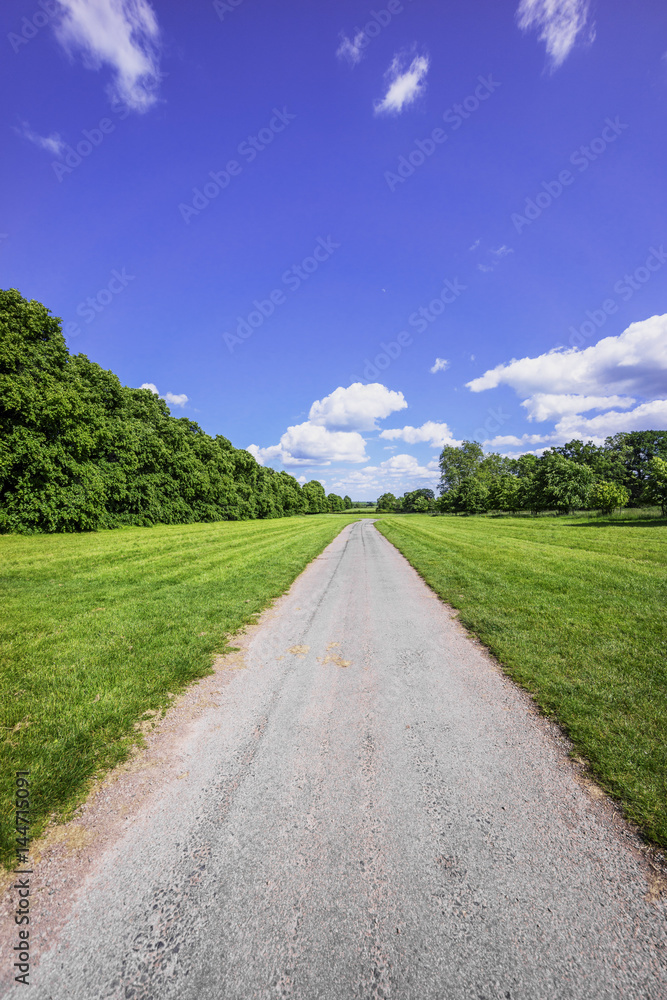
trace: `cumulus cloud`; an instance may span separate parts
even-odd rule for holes
[[[437,357],[434,363],[429,370],[431,374],[435,374],[440,371],[446,371],[450,366],[450,362],[446,359]]]
[[[626,432],[638,430],[667,430],[667,399],[659,399],[641,404],[629,411],[621,411],[613,410],[594,417],[586,418],[579,415],[568,415],[556,424],[556,433],[560,440],[567,440],[574,438],[591,439],[598,444],[602,444],[605,438],[620,432]]]
[[[365,441],[359,432],[334,431],[307,421],[297,425],[290,426],[282,436],[278,445],[262,448],[252,444],[247,449],[261,465],[273,461],[279,461],[286,466],[311,465],[329,465],[333,462],[344,462],[357,463],[369,460],[365,450]]]
[[[79,51],[83,54],[85,66],[95,69],[107,64],[113,71],[113,81],[109,89],[111,97],[122,102],[135,111],[144,112],[154,104],[160,76],[159,67],[159,47],[160,33],[155,13],[148,0],[59,0],[63,15],[55,30],[59,41],[70,54]]]
[[[606,396],[592,396],[573,394],[558,394],[538,393],[521,403],[526,410],[528,420],[539,422],[557,419],[567,414],[581,414],[591,410],[607,410],[613,407],[628,408],[638,402],[632,397],[628,396],[624,397],[616,395]]]
[[[604,338],[594,345],[583,350],[576,348],[552,351],[533,358],[527,357],[496,366],[466,384],[474,392],[479,392],[506,384],[525,396],[540,393],[565,394],[569,393],[605,396],[612,392],[646,397],[662,395],[667,388],[667,314],[631,324],[620,336]]]
[[[42,136],[32,130],[27,122],[22,122],[21,127],[14,129],[18,134],[40,148],[41,148],[56,156],[60,156],[64,150],[66,145],[59,133],[54,132],[47,136]]]
[[[587,23],[590,4],[590,0],[521,0],[516,15],[519,28],[525,32],[534,29],[538,30],[540,41],[544,41],[552,69],[556,69],[564,62]]]
[[[167,391],[165,394],[160,394],[158,389],[154,383],[144,383],[139,387],[142,389],[147,389],[153,393],[166,401],[169,406],[173,406],[184,407],[189,400],[188,396],[185,394],[175,394]]]
[[[424,56],[416,56],[412,61],[407,69],[403,71],[404,59],[401,55],[395,56],[387,73],[388,89],[383,99],[376,102],[374,108],[376,114],[391,113],[398,114],[406,107],[411,104],[424,92],[426,84],[425,80],[429,67],[429,58]]]
[[[411,479],[425,479],[432,480],[439,474],[439,466],[437,461],[431,461],[425,466],[421,466],[414,456],[407,454],[399,454],[391,458],[380,464],[380,469],[388,475],[392,477],[399,477]]]
[[[458,447],[462,442],[454,438],[447,423],[440,423],[429,421],[419,427],[407,426],[400,429],[391,429],[383,430],[379,436],[384,439],[391,440],[401,440],[409,444],[425,442],[436,448],[442,448],[445,444]]]
[[[346,388],[339,387],[321,400],[317,400],[312,404],[309,414],[309,423],[333,430],[346,430],[369,431],[377,429],[377,420],[386,418],[393,412],[406,408],[407,404],[402,393],[390,390],[380,383],[365,384],[357,382]]]
[[[364,32],[358,32],[351,41],[347,36],[342,35],[340,44],[336,52],[336,56],[347,61],[352,65],[356,65],[361,59],[363,54],[362,50],[365,37]]]

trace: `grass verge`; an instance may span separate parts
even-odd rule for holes
[[[581,519],[467,518],[415,516],[383,519],[376,526],[404,555],[439,596],[460,611],[460,621],[483,641],[504,666],[508,674],[533,694],[542,711],[558,720],[573,742],[576,754],[587,760],[599,783],[621,803],[626,814],[654,843],[667,848],[667,523],[664,519]]]
[[[16,769],[31,770],[32,836],[37,837],[52,813],[65,818],[85,793],[91,779],[123,760],[141,737],[134,726],[145,713],[165,709],[175,694],[195,679],[209,673],[213,655],[226,649],[228,636],[247,623],[273,599],[285,591],[301,571],[354,517],[318,515],[277,520],[137,528],[78,535],[0,536],[0,592],[4,616],[0,628],[0,738],[3,744],[3,765],[0,776],[0,861],[5,865],[13,861],[13,776]]]

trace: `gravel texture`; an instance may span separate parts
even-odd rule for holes
[[[33,1000],[132,998],[139,1000],[265,1000],[292,997],[301,1000],[613,1000],[665,1000],[667,994],[666,909],[632,833],[605,799],[593,796],[566,755],[567,744],[505,675],[369,520],[348,526],[248,634],[241,657],[207,705],[174,736],[171,754],[175,759],[131,812],[131,820],[82,873],[66,918],[31,974]],[[13,986],[3,995],[23,997],[22,986]]]

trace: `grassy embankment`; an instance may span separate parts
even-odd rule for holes
[[[282,592],[352,517],[320,515],[304,518],[140,528],[76,535],[0,536],[0,591],[3,613],[0,629],[0,738],[3,744],[0,784],[0,861],[11,861],[14,769],[31,770],[34,837],[52,812],[66,815],[81,797],[91,778],[125,758],[138,737],[134,725],[149,710],[158,711],[170,703],[170,698],[194,679],[209,673],[214,654],[225,650],[227,638]]]
[[[433,518],[415,515],[378,521],[378,528],[406,557],[438,595],[460,611],[460,621],[489,647],[513,678],[531,692],[542,709],[560,722],[573,741],[576,753],[587,760],[601,785],[621,802],[627,815],[655,842],[667,848],[667,520],[618,517],[610,520],[565,518]]]

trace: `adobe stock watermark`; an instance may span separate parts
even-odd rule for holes
[[[624,303],[628,302],[650,279],[654,273],[661,269],[667,262],[667,252],[661,244],[659,248],[649,248],[649,254],[644,263],[638,267],[630,274],[627,273],[613,284],[613,290],[618,298]],[[568,342],[570,347],[579,347],[588,339],[594,336],[605,324],[610,316],[616,313],[619,307],[617,299],[607,298],[601,304],[599,308],[592,310],[586,310],[586,319],[577,328],[573,325],[569,326],[570,337]]]
[[[445,311],[446,307],[454,303],[468,287],[457,278],[446,279],[438,296],[430,301],[427,306],[422,305],[408,316],[407,325],[411,327],[418,333],[423,333]],[[350,382],[375,382],[381,374],[400,356],[404,349],[410,347],[414,342],[413,335],[406,330],[401,330],[392,341],[380,343],[381,351],[371,359],[366,358],[362,376],[350,375]]]
[[[576,176],[568,169],[563,169],[557,174],[557,179],[542,182],[540,191],[532,198],[527,198],[522,214],[513,212],[510,220],[519,234],[534,221],[561,196],[564,190],[574,182]],[[608,149],[609,145],[616,141],[622,133],[629,125],[622,123],[618,116],[613,119],[607,118],[600,135],[589,142],[587,146],[582,145],[570,155],[569,162],[582,173]]]
[[[76,314],[88,325],[94,321],[114,300],[118,295],[122,293],[130,282],[135,280],[135,276],[127,273],[124,266],[120,271],[116,269],[112,270],[110,279],[104,287],[78,304]],[[82,332],[80,326],[75,322],[67,322],[64,327],[64,334],[70,337],[76,337]]]
[[[60,9],[56,0],[39,0],[39,9],[33,12],[31,16],[22,17],[20,32],[9,32],[7,38],[12,49],[16,53],[37,35],[39,31],[58,15]]]
[[[276,308],[284,304],[288,297],[282,287],[276,287],[262,300],[256,299],[252,301],[253,309],[245,316],[238,315],[235,333],[223,332],[223,340],[230,353],[234,352],[235,347],[239,346],[264,324],[265,320],[272,316]],[[326,238],[318,237],[311,255],[307,256],[298,264],[294,264],[281,274],[281,284],[294,294],[340,246],[329,236]]]
[[[487,410],[487,417],[481,426],[476,428],[473,433],[473,440],[481,442],[487,440],[493,435],[497,435],[499,431],[511,418],[511,414],[505,413],[502,407],[494,408],[489,407]]]
[[[198,216],[231,182],[232,178],[241,175],[244,166],[235,159],[230,159],[223,170],[209,172],[209,179],[200,187],[193,188],[192,204],[180,203],[178,209],[185,223],[189,224],[193,216]],[[273,108],[273,115],[268,124],[253,136],[249,136],[238,145],[237,152],[249,164],[296,118],[296,114],[290,113],[284,106],[283,109]]]
[[[61,159],[52,161],[52,168],[59,182],[62,183],[64,177],[70,174],[104,142],[105,138],[116,130],[116,124],[110,117],[102,117],[93,129],[83,129],[81,133],[82,137],[73,148],[71,145],[63,145]],[[129,107],[119,102],[115,102],[112,106],[112,111],[120,122],[126,119],[130,113]]]
[[[441,127],[435,127],[425,139],[416,139],[412,150],[406,155],[399,156],[396,171],[385,171],[384,178],[392,193],[421,167],[436,150],[448,140],[450,132],[456,132],[463,124],[501,85],[490,73],[487,77],[479,76],[477,85],[472,93],[443,112],[442,118],[449,127],[449,132]]]

